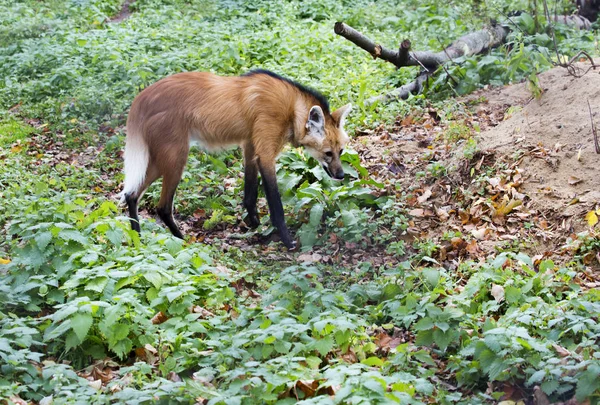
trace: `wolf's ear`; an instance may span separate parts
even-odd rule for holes
[[[332,113],[332,116],[337,123],[337,124],[339,128],[343,128],[345,121],[345,119],[348,114],[351,110],[352,108],[352,104],[347,104],[339,108]]]
[[[325,136],[324,129],[325,119],[324,114],[320,106],[315,105],[309,110],[308,118],[306,123],[307,135],[313,137],[318,140],[322,140]]]

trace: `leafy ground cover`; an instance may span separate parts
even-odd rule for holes
[[[570,401],[596,403],[600,395],[599,321],[600,297],[594,283],[598,278],[598,206],[587,214],[588,225],[561,239],[561,246],[538,255],[540,225],[508,200],[519,192],[519,157],[494,157],[478,148],[476,132],[511,110],[484,112],[476,124],[472,118],[479,101],[414,98],[407,103],[365,108],[363,100],[410,78],[410,72],[397,72],[361,53],[333,34],[333,20],[343,20],[383,42],[396,43],[400,32],[409,36],[416,48],[440,49],[444,40],[481,27],[486,15],[501,16],[510,10],[504,3],[439,2],[233,2],[140,0],[130,5],[132,16],[116,23],[109,19],[121,10],[119,0],[24,2],[0,1],[0,163],[0,325],[0,398],[7,403],[207,403],[212,404],[297,403],[425,403],[460,404]],[[323,90],[334,106],[352,101],[359,106],[349,125],[356,139],[344,158],[349,179],[335,184],[301,151],[287,150],[280,159],[279,176],[289,222],[299,236],[304,251],[289,254],[274,239],[262,201],[263,224],[257,233],[244,228],[240,197],[242,186],[240,154],[233,151],[215,157],[193,152],[176,200],[179,218],[190,238],[179,242],[145,212],[141,237],[132,232],[113,196],[120,190],[124,116],[137,90],[165,75],[184,70],[208,70],[235,75],[255,67],[269,68]],[[482,84],[527,79],[535,91],[538,71],[550,67],[551,40],[547,33],[533,34],[534,23],[521,15],[511,45],[481,58],[466,59],[442,72],[431,86],[443,95],[467,92]],[[577,48],[594,52],[596,31],[580,32],[559,28],[560,51],[568,54]],[[519,238],[491,239],[467,227],[485,218],[519,230]],[[457,220],[461,227],[440,226],[435,233],[422,230],[453,221],[432,221],[433,217]],[[405,128],[412,130],[412,143],[394,147]],[[153,206],[160,186],[154,185],[142,205]],[[445,198],[446,204],[429,205],[435,198]]]

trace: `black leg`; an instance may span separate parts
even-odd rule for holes
[[[244,182],[244,197],[243,204],[248,214],[245,222],[252,228],[256,228],[260,223],[257,212],[258,184],[258,167],[255,161],[246,159],[245,164],[244,173],[245,177]]]
[[[182,239],[184,239],[183,235],[174,220],[172,211],[172,197],[171,199],[171,204],[164,207],[157,207],[157,212],[162,221],[165,223],[175,237]]]
[[[282,241],[287,248],[291,250],[296,247],[296,243],[291,237],[285,222],[283,206],[278,189],[275,169],[274,165],[269,165],[269,167],[265,167],[260,163],[259,163],[267,200],[269,206],[271,222],[278,230]]]
[[[140,234],[140,227],[138,213],[138,204],[139,198],[133,194],[127,194],[125,198],[128,208],[129,216],[130,218],[131,228]]]
[[[157,213],[163,222],[170,230],[173,235],[183,240],[183,235],[174,220],[173,215],[173,202],[176,190],[182,174],[183,170],[174,170],[163,176],[163,186],[161,192],[161,196],[157,208]]]

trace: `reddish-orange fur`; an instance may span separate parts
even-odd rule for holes
[[[148,157],[145,175],[139,186],[125,186],[124,197],[130,195],[136,204],[144,190],[159,177],[163,176],[163,187],[158,207],[159,213],[171,218],[173,196],[187,161],[190,142],[197,141],[209,151],[230,146],[241,146],[244,150],[245,165],[246,181],[260,171],[264,181],[273,181],[275,177],[275,160],[288,141],[295,146],[304,145],[318,160],[327,159],[323,153],[333,151],[334,159],[324,164],[330,169],[342,171],[338,153],[348,140],[340,124],[349,109],[345,108],[329,114],[326,106],[317,97],[286,81],[266,74],[254,74],[236,77],[223,77],[203,72],[190,72],[177,74],[163,79],[145,89],[134,99],[127,122],[127,147],[132,157],[137,155],[130,149],[146,147]],[[308,131],[309,110],[316,105],[323,109],[324,125],[323,137],[316,137]],[[134,165],[135,157],[129,158],[126,149],[126,165]],[[282,234],[282,238],[288,246],[291,242]],[[177,234],[167,220],[167,224],[173,233]],[[268,200],[273,218],[272,201]],[[275,225],[282,231],[280,223]]]

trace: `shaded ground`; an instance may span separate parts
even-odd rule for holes
[[[130,5],[136,0],[125,0],[122,5],[122,7],[119,13],[113,16],[109,19],[109,22],[116,23],[118,23],[128,18],[132,13],[131,9],[130,11]]]

